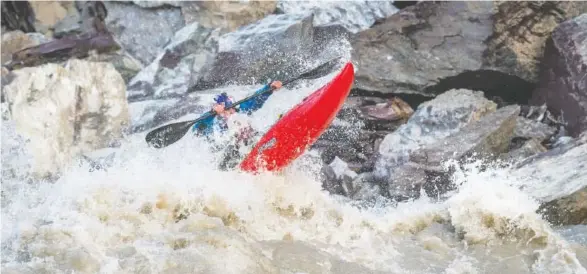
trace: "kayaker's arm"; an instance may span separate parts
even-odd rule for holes
[[[273,94],[271,93],[266,93],[251,99],[244,102],[239,105],[238,111],[243,113],[250,114],[255,111],[261,108],[269,97]],[[259,94],[269,90],[272,85],[277,89],[281,87],[281,82],[275,80],[275,82],[265,85],[254,93]]]

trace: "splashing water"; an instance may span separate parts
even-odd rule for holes
[[[253,175],[235,171],[220,171],[216,168],[219,156],[210,151],[204,140],[186,137],[172,146],[158,150],[147,148],[142,134],[128,137],[121,147],[109,150],[115,153],[111,167],[93,171],[87,163],[72,165],[53,183],[32,180],[26,177],[29,166],[28,153],[9,121],[4,121],[2,131],[2,196],[2,268],[9,273],[587,273],[576,256],[583,246],[571,245],[535,213],[539,203],[516,187],[508,175],[510,170],[493,168],[481,171],[471,167],[455,172],[454,179],[459,188],[440,201],[426,196],[393,206],[364,208],[356,208],[345,198],[330,195],[322,189],[319,177],[320,162],[312,152],[308,152],[283,173]],[[264,107],[251,118],[256,129],[264,131],[285,111],[332,78],[333,74],[315,81],[310,81],[291,89],[286,88],[272,96]]]

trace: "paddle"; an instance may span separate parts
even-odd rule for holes
[[[156,148],[162,148],[178,141],[185,135],[194,124],[216,114],[212,109],[202,115],[198,119],[174,123],[162,126],[148,133],[145,138],[146,142]],[[337,57],[313,69],[298,76],[288,80],[283,83],[284,86],[300,79],[313,79],[321,77],[330,72],[332,68],[341,57]],[[228,108],[233,108],[250,99],[255,98],[264,94],[273,92],[273,90],[271,89],[260,93],[251,95],[243,99],[238,101]]]

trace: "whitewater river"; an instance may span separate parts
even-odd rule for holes
[[[217,169],[217,156],[208,151],[205,142],[187,137],[163,150],[149,149],[143,141],[144,133],[128,137],[120,147],[96,152],[115,155],[112,166],[105,170],[91,170],[89,166],[72,164],[55,183],[32,181],[26,176],[30,158],[9,121],[2,121],[2,273],[9,273],[587,273],[585,229],[579,227],[557,232],[535,213],[539,204],[511,184],[505,170],[471,171],[456,173],[460,186],[448,199],[438,202],[426,197],[395,206],[358,207],[341,197],[332,196],[322,189],[318,176],[320,167],[315,156],[308,152],[283,174],[263,174],[255,176],[238,172],[222,172]],[[264,130],[284,111],[329,79],[331,75],[301,87],[279,91],[253,118],[258,129]]]

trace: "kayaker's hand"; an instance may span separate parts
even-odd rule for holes
[[[280,81],[273,81],[270,86],[272,87],[270,88],[274,91],[282,87],[282,82]]]

